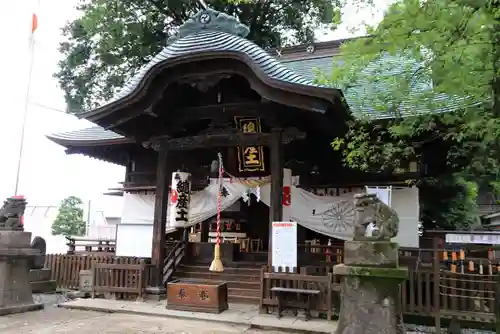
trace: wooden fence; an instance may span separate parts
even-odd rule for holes
[[[436,325],[441,325],[441,319],[449,319],[456,318],[469,324],[475,323],[474,327],[490,327],[496,320],[494,311],[496,294],[495,292],[500,286],[497,280],[498,275],[466,273],[456,273],[440,267],[436,272],[432,266],[414,266],[408,266],[408,278],[401,286],[401,307],[404,316],[422,317],[434,319]],[[281,287],[302,288],[311,284],[321,291],[319,300],[314,310],[326,314],[330,306],[334,315],[338,315],[340,304],[340,277],[333,275],[332,270],[333,266],[305,266],[291,271],[285,268],[273,273],[265,265],[261,272],[261,292],[260,303],[263,310],[277,306],[277,297],[271,293],[271,287]],[[331,300],[327,300],[329,291],[327,287],[328,277],[331,281]],[[322,277],[321,282],[311,277]]]
[[[57,289],[70,289],[75,290],[79,288],[79,279],[80,270],[92,270],[93,264],[105,264],[128,265],[133,265],[144,264],[144,260],[139,258],[103,256],[97,255],[77,255],[55,254],[48,254],[45,259],[45,268],[51,269],[51,279],[57,281]]]
[[[334,298],[332,298],[332,294],[335,290],[337,297],[340,290],[339,284],[334,281],[332,273],[326,273],[326,275],[312,275],[307,273],[307,268],[301,268],[299,272],[296,267],[294,271],[289,268],[279,268],[278,272],[272,272],[269,267],[263,266],[261,270],[260,292],[260,302],[261,310],[268,312],[272,308],[278,306],[277,296],[271,291],[274,288],[280,288],[293,289],[299,291],[309,291],[314,290],[319,293],[315,296],[313,305],[307,305],[308,301],[304,299],[298,298],[297,300],[287,301],[285,306],[290,306],[294,308],[306,308],[309,306],[314,310],[324,313],[328,321],[332,319],[332,313],[339,310],[339,303],[334,303]]]
[[[108,298],[117,299],[129,299],[133,298],[142,299],[144,293],[146,280],[146,269],[148,265],[143,262],[139,264],[121,264],[99,263],[94,263],[92,266],[93,275],[92,290],[93,299],[96,295],[103,294]]]
[[[68,248],[67,255],[89,255],[114,256],[116,248],[116,240],[112,239],[93,239],[82,237],[74,237],[66,236],[67,242],[66,244]]]

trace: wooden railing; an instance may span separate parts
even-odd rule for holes
[[[125,257],[118,257],[95,255],[77,255],[55,254],[48,254],[45,258],[45,268],[50,269],[51,273],[51,279],[56,281],[58,289],[79,289],[79,275],[81,270],[92,270],[93,264],[107,263],[108,264],[121,264],[125,265],[136,264],[140,264],[144,262],[144,260],[139,258]]]
[[[166,284],[171,278],[175,270],[178,265],[182,260],[185,254],[186,246],[186,242],[181,240],[177,242],[166,257],[165,256],[163,271],[163,284]]]
[[[408,269],[408,279],[401,284],[401,308],[404,316],[422,316],[436,319],[436,323],[440,323],[441,318],[448,319],[456,318],[471,323],[476,323],[478,327],[487,326],[495,323],[494,307],[497,296],[496,289],[500,289],[500,285],[497,281],[499,274],[468,274],[454,273],[445,267],[440,267],[438,271],[428,265],[420,266],[410,265]],[[325,266],[306,266],[298,268],[291,272],[285,268],[278,272],[272,273],[268,266],[263,267],[261,273],[261,308],[275,307],[277,302],[275,297],[271,293],[271,288],[275,286],[284,287],[297,287],[312,284],[322,286],[321,303],[315,306],[317,311],[327,314],[329,302],[325,285],[331,279],[332,294],[330,302],[332,313],[338,315],[340,300],[340,277],[332,274],[333,265]],[[321,283],[317,282],[318,277]],[[437,290],[435,285],[439,285]]]
[[[332,273],[326,273],[326,275],[309,275],[306,268],[294,268],[294,271],[289,268],[278,268],[278,272],[273,272],[267,265],[261,268],[261,282],[260,305],[262,311],[269,312],[269,308],[273,308],[278,305],[277,296],[273,295],[271,289],[274,287],[298,289],[310,289],[319,290],[320,294],[315,298],[315,302],[313,306],[313,310],[321,312],[325,314],[328,320],[332,320],[332,313],[338,312],[340,302],[339,295],[340,285],[334,281]],[[297,300],[288,302],[291,306],[303,308],[305,307],[304,301]],[[335,299],[333,295],[335,292]]]
[[[90,239],[82,237],[74,237],[66,236],[67,242],[66,244],[68,248],[67,253],[68,255],[81,254],[79,255],[87,254],[113,256],[115,255],[116,245],[116,240],[110,239]]]
[[[93,275],[92,294],[92,298],[100,294],[104,294],[106,298],[117,299],[129,299],[133,298],[142,299],[145,289],[145,272],[146,266],[144,263],[136,264],[121,264],[95,263],[92,267]]]

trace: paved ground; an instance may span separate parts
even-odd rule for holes
[[[217,334],[248,333],[260,333],[275,334],[288,333],[281,331],[263,331],[249,328],[244,325],[232,325],[214,322],[170,318],[151,316],[146,316],[112,313],[101,313],[88,311],[70,310],[50,307],[42,311],[0,317],[0,334],[21,334],[30,333],[43,334],[62,333],[81,334],[110,333],[123,334],[156,333]]]
[[[157,302],[151,301],[142,302],[138,301],[112,300],[107,299],[78,299],[59,304],[60,308],[85,311],[110,312],[120,314],[128,313],[129,314],[147,316],[157,316],[167,318],[174,318],[186,320],[201,321],[205,321],[209,323],[218,323],[233,324],[239,326],[252,326],[260,328],[272,329],[280,331],[301,331],[309,333],[334,333],[338,322],[319,319],[312,319],[304,322],[304,316],[295,317],[290,312],[286,312],[284,318],[278,319],[275,314],[260,314],[258,305],[236,304],[229,304],[229,309],[219,314],[173,310],[166,308],[168,302],[164,301]]]

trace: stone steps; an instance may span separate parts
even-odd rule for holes
[[[224,272],[209,272],[209,264],[199,263],[193,264],[183,264],[178,267],[174,275],[174,279],[197,280],[209,283],[214,283],[225,282],[228,287],[228,300],[232,303],[236,303],[259,304],[260,300],[260,270],[261,266],[257,264],[242,264],[227,266],[224,267]]]

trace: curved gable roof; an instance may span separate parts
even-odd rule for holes
[[[289,90],[304,88],[317,91],[311,95],[326,99],[331,100],[342,95],[339,89],[316,84],[291,70],[253,42],[236,35],[222,31],[210,30],[201,30],[178,39],[166,47],[136,73],[112,99],[94,110],[85,113],[80,116],[86,118],[98,114],[102,111],[127,100],[140,91],[147,79],[155,74],[160,66],[191,56],[216,53],[227,54],[236,54],[247,60],[265,76],[263,80],[272,85],[275,83],[287,86]]]

